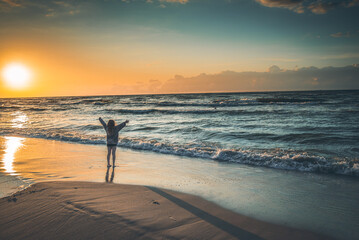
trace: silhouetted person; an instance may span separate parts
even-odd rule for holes
[[[118,133],[122,128],[126,126],[126,125],[129,121],[127,120],[124,122],[118,125],[116,125],[114,120],[109,120],[107,124],[105,123],[101,117],[99,117],[99,120],[103,126],[106,132],[107,136],[107,147],[108,151],[107,158],[108,167],[111,167],[110,162],[110,157],[112,152],[113,166],[114,168],[115,166],[116,153],[116,149],[118,142]]]

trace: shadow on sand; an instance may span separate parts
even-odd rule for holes
[[[114,175],[115,170],[114,172],[115,167],[112,167],[112,170],[110,179],[109,176],[110,169],[111,167],[107,167],[107,169],[105,179],[107,183],[112,183],[114,178],[115,173]]]
[[[204,211],[178,198],[157,188],[149,186],[145,186],[149,189],[154,192],[171,201],[177,205],[190,212],[205,221],[226,232],[239,239],[254,240],[263,240],[263,238],[251,233],[236,226],[223,220]]]

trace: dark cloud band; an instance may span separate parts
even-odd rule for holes
[[[270,67],[267,72],[242,72],[226,71],[216,74],[202,74],[192,77],[185,77],[178,75],[164,83],[160,90],[168,92],[201,92],[254,91],[291,90],[323,90],[346,89],[359,89],[359,64],[355,64],[350,66],[340,67],[327,67],[323,68],[311,67],[306,67],[293,70],[285,70],[281,69],[277,66]]]
[[[353,7],[359,5],[359,0],[329,0],[325,1],[319,0],[255,0],[259,3],[264,6],[268,7],[285,8],[293,11],[299,13],[304,13],[305,11],[309,11],[315,14],[324,14],[331,10],[335,8],[342,7]]]

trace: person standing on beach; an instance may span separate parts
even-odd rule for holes
[[[99,117],[99,120],[103,126],[106,132],[107,136],[107,150],[108,148],[107,160],[108,166],[106,167],[111,167],[110,162],[111,153],[112,153],[113,165],[114,168],[115,166],[116,153],[116,149],[118,142],[118,133],[122,128],[126,126],[126,125],[129,121],[127,120],[124,122],[118,125],[116,125],[114,120],[109,120],[107,124],[105,123],[101,117]]]

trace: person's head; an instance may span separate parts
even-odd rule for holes
[[[111,136],[112,135],[114,131],[115,123],[115,121],[113,120],[109,120],[107,124],[108,132]]]

